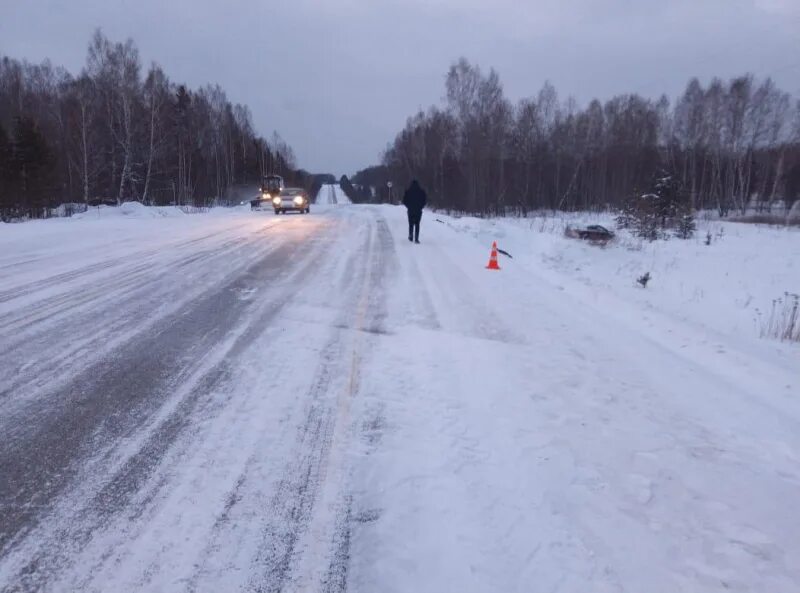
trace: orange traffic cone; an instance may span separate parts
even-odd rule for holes
[[[493,243],[489,262],[486,268],[490,270],[499,270],[501,269],[498,264],[498,254],[496,241]]]

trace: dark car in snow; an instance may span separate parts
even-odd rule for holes
[[[600,225],[589,225],[585,227],[579,228],[566,227],[565,235],[571,238],[575,238],[592,242],[604,244],[614,239],[615,233]]]

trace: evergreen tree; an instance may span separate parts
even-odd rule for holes
[[[660,225],[662,229],[675,227],[675,236],[684,239],[690,239],[696,230],[696,223],[690,201],[690,196],[678,178],[669,175],[656,179],[655,190],[659,197],[659,209]]]
[[[624,203],[615,220],[617,229],[629,229],[635,224],[636,218],[636,203],[637,199],[635,196],[627,199]]]
[[[632,228],[636,236],[652,242],[660,238],[668,238],[667,229],[676,229],[676,235],[683,238],[690,238],[696,230],[688,193],[677,178],[662,172],[653,179],[652,192],[635,197],[627,202],[625,207],[617,219],[617,223],[620,228]]]
[[[636,236],[652,242],[661,237],[660,227],[660,215],[661,201],[658,195],[650,193],[640,196],[636,203],[634,212],[633,229]]]
[[[677,178],[663,172],[654,179],[653,190],[655,197],[653,207],[655,216],[658,218],[658,226],[663,229],[673,226],[678,213],[684,208],[684,204],[688,202],[688,196]]]
[[[694,215],[690,212],[688,212],[679,219],[676,229],[675,234],[678,238],[684,239],[688,239],[692,237],[697,229]]]

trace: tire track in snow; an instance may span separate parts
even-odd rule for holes
[[[366,249],[349,250],[347,260],[340,271],[344,283],[337,286],[337,296],[344,305],[332,327],[303,400],[304,410],[300,416],[290,454],[284,463],[275,491],[266,500],[261,486],[255,482],[259,477],[262,452],[255,454],[248,460],[213,528],[209,544],[198,563],[204,569],[194,575],[188,586],[189,591],[208,590],[208,581],[214,579],[215,556],[220,553],[221,541],[234,540],[234,548],[245,544],[239,540],[241,525],[256,521],[262,525],[258,534],[259,546],[250,564],[252,575],[245,586],[247,591],[282,591],[287,583],[297,554],[297,543],[310,517],[320,485],[325,480],[328,450],[332,439],[335,419],[331,402],[332,394],[341,389],[342,377],[346,375],[346,343],[355,309],[360,301],[350,297],[359,280],[356,263],[362,256],[362,251],[371,254],[369,243]],[[226,567],[230,561],[221,561]]]
[[[200,251],[193,251],[187,255],[183,255],[182,251],[212,237],[218,237],[217,233],[157,249],[148,250],[112,260],[112,264],[100,262],[89,267],[61,274],[33,283],[39,285],[5,300],[11,301],[21,297],[29,297],[54,286],[65,286],[65,292],[51,296],[47,296],[35,302],[28,301],[22,308],[0,315],[0,329],[16,332],[36,323],[72,309],[91,301],[98,296],[113,292],[118,288],[123,288],[141,281],[149,271],[163,269],[163,258],[154,257],[175,248],[177,256],[165,262],[167,266],[178,268],[193,262],[204,256],[221,256],[231,249],[253,240],[247,237],[234,237]],[[103,276],[97,281],[89,277],[98,272],[120,267],[125,264],[130,266],[110,276]],[[79,286],[69,286],[69,280],[84,279],[93,286],[90,291],[77,292]],[[275,224],[264,227],[262,232]],[[130,262],[137,262],[132,267]]]
[[[349,368],[345,385],[341,386],[335,396],[335,404],[330,413],[332,417],[332,432],[326,454],[326,480],[320,484],[316,504],[305,533],[303,551],[294,567],[292,583],[288,590],[293,592],[322,591],[329,593],[346,591],[350,551],[351,510],[352,498],[349,492],[350,472],[344,457],[349,449],[354,427],[351,407],[360,390],[361,369],[365,358],[378,337],[386,333],[385,322],[387,316],[386,289],[387,269],[396,269],[394,246],[385,218],[378,218],[374,228],[374,237],[370,242],[378,244],[370,249],[370,259],[362,275],[360,294],[351,327],[351,342],[349,346]]]
[[[219,364],[198,364],[193,375],[188,367],[182,371],[181,392],[172,396],[176,405],[150,428],[145,429],[146,439],[131,449],[134,455],[122,457],[106,445],[131,439],[142,440],[143,428],[130,425],[130,430],[114,433],[113,427],[104,426],[93,443],[101,451],[83,464],[89,475],[101,480],[70,491],[58,501],[59,511],[44,516],[59,521],[55,528],[43,522],[32,535],[12,550],[15,560],[0,560],[0,584],[8,581],[9,569],[15,567],[22,591],[40,590],[54,583],[63,590],[97,590],[91,577],[107,564],[126,558],[127,547],[135,534],[149,525],[141,513],[154,513],[164,489],[170,487],[170,471],[164,464],[166,457],[175,459],[170,464],[180,464],[181,450],[191,445],[190,427],[211,412],[209,407],[229,405],[209,398],[233,380],[226,360],[234,359],[248,348],[248,343],[261,335],[282,304],[292,302],[292,294],[315,269],[309,264],[305,275],[286,279],[286,291],[263,304],[263,315],[252,316]],[[362,266],[346,266],[340,271],[346,280],[340,300],[345,304],[339,322],[334,324],[311,387],[303,422],[298,429],[294,456],[287,460],[278,490],[272,495],[273,508],[288,520],[283,523],[272,514],[262,534],[262,546],[257,557],[275,569],[267,580],[266,564],[255,562],[252,567],[263,577],[251,579],[251,590],[287,590],[308,548],[297,545],[315,526],[309,523],[317,521],[320,533],[325,535],[314,558],[321,559],[319,586],[310,590],[341,591],[345,589],[349,539],[350,512],[343,467],[332,467],[332,446],[341,453],[334,464],[344,465],[341,457],[351,422],[342,418],[340,405],[356,394],[362,346],[353,346],[355,342],[369,343],[385,332],[385,273],[387,253],[385,222],[378,221],[377,230],[370,233],[366,253],[350,250],[350,260],[367,262]],[[131,525],[116,536],[116,544],[99,555],[86,556],[92,562],[76,567],[71,564],[98,531],[114,524]],[[219,520],[218,535],[248,494],[247,470],[235,483]],[[157,563],[146,570],[137,590],[156,586],[160,568]],[[336,501],[337,513],[313,515],[322,491],[326,501]],[[66,570],[77,572],[76,580],[53,581]],[[349,299],[350,288],[362,284],[357,298]],[[208,542],[210,554],[222,541],[214,537]],[[191,591],[199,584],[205,582],[194,580],[185,585]],[[75,502],[78,508],[74,512],[61,513]],[[341,479],[332,485],[327,484],[333,473]],[[103,467],[110,463],[116,468],[110,473]],[[260,522],[264,520],[262,507],[257,517]],[[308,261],[315,260],[314,253],[309,252]]]
[[[67,379],[78,355],[86,365],[102,354],[106,355],[122,341],[133,338],[131,334],[146,331],[160,318],[171,314],[184,303],[200,295],[204,287],[195,285],[190,276],[204,274],[207,269],[216,267],[225,270],[219,282],[225,283],[275,246],[271,241],[252,250],[252,240],[244,238],[229,240],[219,246],[179,257],[158,268],[149,263],[129,269],[120,277],[109,278],[84,291],[75,291],[53,298],[49,305],[37,305],[33,311],[24,310],[2,328],[7,337],[0,355],[5,361],[1,377],[6,386],[0,391],[0,401],[23,391],[28,399],[41,388],[52,387],[53,382]],[[53,352],[51,348],[55,336],[69,336],[69,344]],[[221,260],[234,261],[235,265],[222,267],[216,263]],[[176,302],[174,295],[178,287],[181,296]],[[99,351],[96,346],[100,340],[103,344],[103,352]]]
[[[140,540],[146,540],[159,532],[159,517],[182,523],[186,518],[182,509],[164,505],[175,504],[174,496],[191,486],[185,481],[175,482],[174,478],[186,472],[181,466],[188,461],[195,465],[194,451],[197,439],[202,437],[195,431],[187,432],[187,437],[170,446],[169,452],[161,457],[155,483],[141,489],[135,501],[121,501],[127,509],[122,516],[113,517],[114,523],[101,526],[105,532],[101,540],[116,540],[111,546],[105,543],[98,549],[97,545],[85,556],[91,559],[100,557],[99,550],[104,550],[100,559],[94,566],[79,570],[81,574],[88,575],[76,586],[81,590],[90,590],[93,576],[112,570],[112,565],[121,565],[130,568],[143,567],[137,580],[128,580],[124,590],[160,590],[157,579],[166,577],[161,571],[181,570],[167,562],[162,567],[163,555],[152,556],[148,550],[159,543],[159,539],[143,548],[136,543]],[[222,479],[231,485],[214,527],[206,530],[202,528],[203,519],[198,523],[191,519],[187,529],[187,539],[192,535],[201,537],[208,542],[204,559],[192,563],[194,570],[190,573],[182,573],[181,580],[187,583],[186,590],[193,591],[202,583],[214,576],[207,568],[210,554],[219,549],[219,537],[230,516],[242,503],[246,495],[243,491],[256,473],[263,483],[271,481],[271,476],[260,473],[258,465],[263,461],[267,449],[257,444],[263,437],[254,442],[248,434],[249,414],[244,412],[264,403],[253,404],[252,398],[260,400],[269,394],[256,391],[250,393],[235,389],[237,379],[228,373],[224,381],[213,387],[216,392],[227,392],[223,397],[218,396],[211,401],[204,397],[189,421],[193,426],[218,424],[216,417],[222,414],[225,430],[242,435],[241,446],[257,452],[244,464],[244,473]],[[275,307],[276,302],[291,306],[298,285],[305,285],[319,264],[322,255],[334,260],[333,254],[308,253],[309,264],[301,274],[293,275],[291,284],[280,298],[276,297],[265,307],[263,315],[248,322],[237,340],[226,354],[226,359],[237,360],[258,339],[275,347],[266,349],[268,359],[285,352],[275,340],[284,329],[273,320],[283,312],[283,307]],[[215,450],[211,457],[201,458],[201,464],[211,463],[207,471],[218,473],[213,466],[215,460],[239,465],[235,453],[223,449],[220,461]],[[169,556],[171,550],[180,558],[187,546],[174,547],[177,542],[168,538],[162,543],[164,553]],[[255,520],[260,520],[265,505],[261,504],[255,517],[236,523],[237,536],[247,531],[246,526]],[[219,588],[205,587],[200,590],[230,590],[229,586],[221,584]],[[266,339],[263,332],[269,326],[272,337]],[[278,364],[278,374],[291,357]],[[238,548],[239,544],[235,543],[225,548]],[[218,490],[220,484],[214,483],[212,490]],[[125,531],[124,537],[116,535],[121,531]],[[175,414],[181,418],[190,414]],[[247,360],[254,355],[250,352]]]
[[[303,531],[307,530],[318,493],[326,473],[326,463],[333,436],[335,416],[331,400],[335,376],[343,376],[346,370],[344,338],[354,312],[346,308],[324,349],[311,386],[306,398],[310,403],[295,446],[295,451],[285,468],[277,490],[269,504],[269,519],[262,532],[262,544],[254,563],[253,571],[256,576],[250,579],[248,590],[260,593],[275,593],[284,591],[289,582],[294,564],[302,553],[296,549]],[[354,274],[346,274],[350,285],[356,282]],[[356,258],[351,257],[345,269],[350,269]],[[336,384],[337,390],[344,387],[340,384]],[[372,250],[368,247],[366,252],[371,254]]]
[[[149,563],[133,586],[136,591],[154,587],[153,579],[165,578],[161,570],[177,572],[189,591],[201,590],[205,591],[230,590],[231,561],[224,559],[218,564],[225,565],[224,582],[217,587],[207,584],[220,574],[214,570],[214,563],[220,553],[238,555],[249,548],[251,543],[256,537],[247,538],[251,530],[248,526],[260,524],[263,520],[264,509],[267,505],[261,493],[266,484],[271,483],[274,475],[278,473],[275,468],[282,467],[284,457],[278,458],[274,469],[268,459],[272,454],[269,443],[277,439],[282,442],[290,439],[291,431],[284,437],[284,429],[279,429],[280,436],[276,435],[258,437],[253,441],[252,427],[248,428],[248,416],[231,416],[231,407],[243,409],[263,408],[265,404],[259,401],[269,393],[250,393],[239,389],[239,395],[229,403],[214,402],[214,408],[225,408],[220,411],[229,421],[233,418],[234,424],[224,424],[230,431],[239,432],[238,422],[244,422],[242,445],[245,449],[254,451],[241,466],[240,474],[225,477],[222,481],[230,484],[232,490],[218,499],[225,504],[220,505],[219,515],[213,527],[209,525],[208,531],[193,522],[188,526],[190,532],[208,542],[203,553],[198,550],[196,560],[192,565],[195,569],[188,573],[178,565],[162,566],[159,560],[140,548],[134,554],[135,560],[130,559],[126,554],[129,545],[140,537],[140,531],[150,528],[147,517],[143,519],[145,525],[136,527],[136,532],[127,534],[116,546],[119,551],[109,552],[99,566],[91,570],[86,570],[86,574],[97,574],[101,572],[102,565],[124,561],[135,566],[141,566],[140,560]],[[264,354],[267,360],[275,359],[276,373],[272,381],[277,381],[276,386],[281,383],[281,372],[285,367],[292,375],[282,377],[291,381],[300,369],[289,366],[292,357],[286,358],[286,349],[280,345],[281,334],[284,330],[280,323],[272,325],[274,334],[269,339],[262,335],[266,324],[264,319],[254,319],[245,328],[243,336],[260,337],[268,346]],[[171,483],[170,492],[160,492],[168,486],[153,486],[152,490],[159,490],[137,506],[148,506],[153,507],[145,512],[149,516],[162,515],[170,509],[178,514],[174,520],[183,520],[182,511],[172,506],[162,509],[158,508],[165,497],[170,498],[175,505],[173,494],[186,488],[186,482]],[[329,249],[327,253],[310,255],[315,267],[319,266],[325,271],[330,269],[327,265],[336,264],[339,268],[338,272],[349,281],[348,277],[341,268],[337,254],[339,250]],[[329,279],[326,272],[313,277],[313,281],[319,286],[321,291],[331,288],[325,284]],[[236,453],[222,451],[222,462],[240,466]],[[309,290],[304,278],[295,278],[292,284],[294,292],[302,284],[304,292]],[[234,346],[230,352],[228,358],[235,359],[247,349]],[[215,423],[214,416],[203,413],[203,423]],[[202,458],[201,463],[205,463],[218,458],[216,450],[211,456]],[[185,461],[186,457],[174,451],[174,446],[168,457],[177,457]],[[248,566],[247,562],[238,561],[233,564],[239,570]],[[285,299],[287,303],[296,303],[296,299],[287,294]],[[158,475],[171,474],[163,465]],[[179,474],[183,471],[177,466],[173,474]],[[337,235],[347,237],[336,227]],[[181,549],[174,552],[179,556],[185,552]],[[119,527],[126,529],[127,523],[123,522]],[[189,452],[188,457],[195,464],[195,460]],[[242,517],[241,510],[244,506],[246,515]],[[267,472],[262,468],[266,465],[271,469]],[[167,539],[165,545],[172,543],[172,539]],[[219,484],[214,483],[214,489],[218,490]],[[357,257],[355,253],[350,253],[351,258]],[[202,414],[194,414],[195,418],[199,418]],[[247,359],[252,357],[254,353],[250,353]],[[92,554],[97,557],[97,549]],[[225,532],[229,527],[232,533]],[[250,401],[255,398],[259,403]],[[166,547],[165,553],[172,548]],[[110,525],[106,530],[114,528]],[[295,321],[294,323],[308,323]],[[114,538],[113,531],[110,537]],[[188,447],[189,443],[183,444]]]
[[[424,260],[417,268],[422,280],[425,296],[422,301],[429,304],[434,302],[447,305],[438,309],[434,307],[434,319],[443,324],[444,330],[462,333],[468,328],[466,335],[483,340],[522,345],[526,344],[526,337],[515,329],[488,304],[494,302],[485,292],[486,283],[476,283],[473,278],[448,256],[444,249],[437,248],[435,255]],[[476,290],[464,291],[464,286],[471,286]],[[437,296],[435,300],[430,297],[433,292]]]
[[[286,464],[276,490],[268,501],[259,549],[252,563],[252,575],[245,589],[262,593],[295,590],[344,591],[349,540],[349,506],[339,502],[347,498],[340,483],[330,484],[332,472],[339,479],[344,478],[344,467],[331,467],[332,448],[336,448],[339,454],[335,464],[343,464],[341,457],[350,427],[349,402],[357,393],[360,354],[354,340],[369,339],[382,332],[382,325],[386,315],[384,282],[387,260],[393,248],[385,221],[379,220],[376,225],[377,247],[372,232],[365,252],[369,258],[369,266],[351,267],[363,254],[352,254],[344,272],[349,284],[359,287],[356,299],[344,298],[348,303],[323,350],[310,387],[305,397],[308,407],[298,431],[292,454]],[[220,532],[228,527],[236,508],[247,497],[248,479],[243,475],[215,529]],[[324,508],[315,514],[320,505],[335,502],[339,512],[332,515]],[[321,489],[331,487],[323,501],[319,501]],[[200,590],[198,580],[194,579],[188,590]],[[310,545],[300,545],[312,535]],[[346,270],[359,270],[359,274],[348,274]],[[319,534],[328,537],[323,540],[312,537]]]
[[[42,279],[29,282],[5,291],[0,292],[0,304],[19,298],[29,296],[33,294],[55,286],[63,285],[71,281],[125,265],[133,261],[139,261],[163,254],[166,251],[191,247],[215,237],[219,236],[218,231],[188,240],[171,243],[157,247],[133,252],[120,257],[112,258]],[[224,229],[223,233],[230,233],[235,232],[249,225],[247,223]],[[21,264],[9,264],[15,266]]]
[[[4,515],[0,543],[4,554],[35,527],[35,518],[52,505],[51,501],[86,463],[85,458],[94,450],[134,436],[162,398],[177,388],[183,389],[176,408],[154,427],[136,453],[122,462],[111,478],[69,522],[44,542],[37,554],[29,554],[16,574],[27,590],[36,590],[69,556],[86,543],[94,530],[125,505],[152,473],[164,453],[181,432],[187,428],[193,413],[203,398],[208,398],[214,387],[227,379],[227,364],[221,357],[241,350],[259,333],[251,330],[254,324],[244,327],[238,339],[217,354],[218,362],[205,369],[202,352],[220,342],[247,310],[249,303],[238,299],[237,288],[266,282],[282,263],[295,261],[296,245],[286,244],[267,255],[234,281],[177,313],[158,332],[131,343],[119,356],[86,371],[85,376],[94,377],[88,395],[82,379],[56,399],[63,409],[48,410],[52,420],[41,420],[37,433],[12,442],[0,458],[0,472],[11,478],[0,486],[0,499],[10,511]],[[255,327],[263,328],[288,300],[297,287],[288,284],[275,300],[261,303],[266,312],[256,319]],[[291,279],[301,283],[313,270],[313,251],[308,251]],[[125,410],[115,410],[120,397],[107,398],[121,388],[126,390]],[[200,353],[196,365],[184,354]],[[101,466],[109,461],[101,457],[95,464]],[[143,377],[137,375],[145,368],[149,373]],[[0,576],[9,569],[0,567]]]
[[[311,398],[311,404],[297,442],[295,455],[286,469],[277,491],[269,505],[271,519],[265,527],[262,536],[264,543],[253,567],[257,576],[251,579],[250,589],[259,593],[274,593],[283,591],[291,572],[293,558],[301,531],[309,520],[320,483],[324,478],[326,453],[331,441],[333,428],[331,411],[326,400],[341,359],[341,331],[337,331],[324,352],[319,366],[315,373],[315,382],[306,397]]]

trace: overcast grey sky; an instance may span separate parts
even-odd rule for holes
[[[678,95],[692,75],[706,81],[715,74],[726,78],[746,72],[772,76],[782,88],[800,97],[800,0],[95,0],[0,0],[0,53],[37,62],[47,58],[77,74],[82,66],[91,33],[98,26],[113,40],[135,39],[145,64],[157,60],[173,81],[196,87],[209,82],[221,84],[232,101],[250,105],[258,131],[268,137],[274,128],[294,147],[300,166],[316,172],[348,173],[377,162],[379,153],[401,128],[407,116],[443,99],[445,74],[451,62],[462,55],[485,68],[496,67],[512,101],[536,93],[546,79],[552,81],[562,97],[572,95],[582,104],[595,97],[605,99],[622,92]]]

